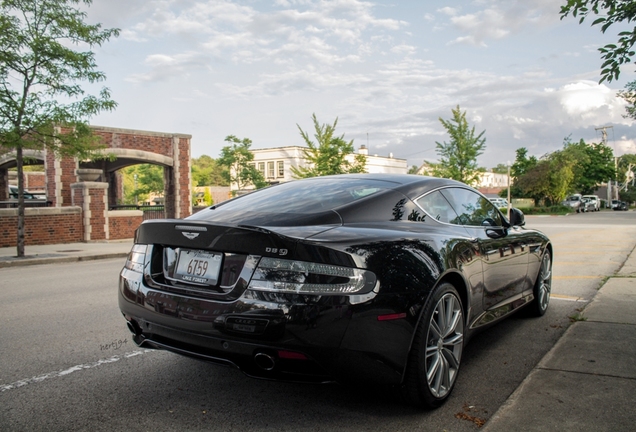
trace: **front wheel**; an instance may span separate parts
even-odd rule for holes
[[[549,304],[551,292],[552,271],[552,263],[550,250],[546,250],[543,256],[533,291],[534,299],[530,306],[532,315],[537,316],[543,316],[547,310]]]
[[[450,394],[454,386],[460,366],[464,342],[464,318],[461,300],[454,286],[448,283],[443,283],[436,288],[430,296],[424,308],[422,317],[416,331],[403,386],[403,393],[408,402],[414,405],[425,408],[436,408],[443,404]]]

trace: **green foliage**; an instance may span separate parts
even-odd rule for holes
[[[600,25],[600,29],[603,34],[614,24],[624,22],[629,23],[636,18],[636,2],[631,0],[568,0],[566,4],[562,6],[560,12],[562,20],[571,13],[573,17],[579,17],[579,25],[591,14],[598,16],[591,25]],[[619,32],[617,44],[608,44],[599,49],[603,62],[601,66],[601,83],[606,80],[610,82],[618,78],[620,74],[620,67],[624,64],[630,62],[635,53],[632,49],[636,39],[636,26],[633,30]]]
[[[297,125],[301,135],[308,149],[304,150],[304,156],[307,162],[307,166],[297,168],[292,166],[291,170],[295,178],[304,178],[328,175],[366,172],[366,155],[356,154],[352,164],[347,159],[347,155],[351,155],[354,151],[353,140],[346,142],[343,135],[339,137],[335,136],[335,129],[337,125],[337,117],[332,125],[326,124],[320,125],[314,113],[312,119],[314,126],[314,137],[316,142],[312,141],[308,133],[303,131],[301,127]]]
[[[582,194],[592,194],[600,184],[616,177],[613,150],[609,147],[602,144],[586,144],[582,139],[577,143],[573,143],[567,137],[564,143],[564,151],[570,159],[575,161],[573,170],[574,174],[574,179],[571,189]]]
[[[583,139],[578,142],[572,142],[568,136],[564,141],[563,149],[547,155],[540,160],[527,157],[527,151],[524,147],[517,150],[517,158],[512,168],[515,178],[511,191],[512,197],[529,197],[534,199],[537,203],[546,199],[548,203],[555,204],[563,200],[569,193],[576,192],[584,194],[592,194],[600,184],[615,176],[614,170],[613,153],[610,147],[600,144],[586,144]]]
[[[207,186],[211,185],[224,186],[229,186],[229,181],[222,174],[223,167],[214,159],[207,155],[203,155],[198,158],[193,158],[191,161],[192,177],[194,186]]]
[[[528,150],[524,146],[516,150],[516,157],[515,161],[511,167],[511,176],[516,179],[520,177],[533,168],[538,164],[538,159],[534,156],[527,157]]]
[[[420,168],[416,165],[412,165],[409,169],[407,173],[410,174],[417,174],[419,169]]]
[[[18,175],[19,201],[17,240],[18,256],[24,256],[24,241],[23,150],[47,148],[59,155],[66,155],[86,159],[94,157],[100,145],[88,126],[88,119],[99,112],[113,110],[117,103],[112,100],[108,89],[103,88],[98,96],[86,95],[80,82],[96,83],[105,80],[105,74],[97,70],[93,52],[72,50],[78,46],[97,47],[119,33],[119,29],[102,29],[99,24],[91,25],[84,23],[86,13],[78,9],[81,4],[90,5],[92,0],[0,0],[0,150],[15,150]]]
[[[253,163],[254,155],[249,151],[252,141],[248,138],[240,139],[233,135],[229,135],[224,140],[232,145],[222,147],[221,156],[216,162],[224,168],[221,174],[228,184],[236,184],[238,190],[243,190],[249,186],[253,186],[257,189],[264,187],[268,185],[261,172],[257,170]],[[233,194],[237,193],[234,190]]]
[[[123,176],[124,200],[124,204],[137,204],[149,201],[151,194],[158,196],[163,196],[164,192],[164,186],[163,167],[150,164],[140,164],[125,168],[121,171]]]
[[[466,118],[466,112],[462,113],[459,106],[452,110],[453,118],[449,120],[439,119],[442,124],[450,136],[450,142],[446,142],[442,143],[436,142],[437,152],[440,157],[440,162],[434,168],[434,173],[436,176],[454,179],[465,183],[469,185],[475,184],[478,180],[480,171],[477,165],[477,157],[483,153],[485,146],[484,130],[479,135],[475,135],[475,127],[469,128]]]
[[[617,180],[622,183],[633,181],[634,177],[634,174],[636,174],[636,154],[624,154],[618,158]]]
[[[627,102],[625,109],[627,114],[623,117],[628,118],[636,119],[636,81],[630,81],[625,86],[625,90],[620,90],[616,95],[623,99]]]
[[[572,209],[569,207],[557,204],[552,206],[544,207],[527,207],[522,210],[525,215],[565,215],[571,213]]]
[[[545,159],[543,159],[535,166],[517,180],[514,184],[522,191],[522,195],[533,199],[538,203],[546,200],[550,203],[556,203],[562,201],[568,193],[568,187],[574,176],[571,165],[562,157],[561,152],[555,152]]]
[[[204,202],[206,206],[210,206],[212,205],[214,201],[213,202],[212,196],[209,189],[207,187],[204,192],[203,199]]]
[[[505,164],[499,163],[496,167],[492,168],[492,172],[494,173],[501,174],[507,174],[508,172],[508,166]]]

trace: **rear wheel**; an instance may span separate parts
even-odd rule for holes
[[[404,396],[411,404],[426,408],[434,408],[440,406],[449,396],[454,386],[460,366],[464,340],[464,319],[461,301],[456,289],[450,283],[443,283],[437,287],[431,295],[424,309],[422,317],[417,329],[409,358],[403,389]]]
[[[534,299],[531,304],[531,311],[534,316],[540,316],[544,315],[548,307],[551,293],[552,271],[552,263],[550,251],[546,249],[542,259],[536,282],[534,288]]]

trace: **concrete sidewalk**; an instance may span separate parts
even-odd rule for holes
[[[632,251],[622,268],[604,284],[594,298],[581,313],[582,320],[574,322],[510,397],[488,421],[482,430],[487,431],[625,431],[634,430],[636,422],[636,320],[636,252]]]
[[[47,264],[57,262],[69,262],[109,258],[126,257],[133,244],[132,239],[115,241],[101,242],[76,243],[49,245],[37,245],[25,247],[25,257],[17,258],[17,247],[10,247],[0,248],[0,268],[7,267],[41,264]]]
[[[636,315],[636,251],[632,252],[617,274],[609,278],[582,313],[583,319],[572,324],[555,345],[531,372],[516,390],[482,428],[486,431],[621,431],[633,430],[636,423]],[[5,267],[121,257],[126,257],[132,245],[132,240],[124,241],[84,243],[26,247],[26,258],[16,258],[16,248],[0,248],[0,268]]]

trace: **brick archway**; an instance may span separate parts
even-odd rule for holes
[[[56,158],[52,151],[25,151],[25,156],[36,163],[44,163],[46,178],[46,192],[48,201],[55,207],[64,207],[73,205],[72,189],[71,185],[80,181],[77,172],[77,168],[98,168],[104,173],[100,181],[108,183],[108,205],[117,204],[117,192],[120,188],[121,180],[114,174],[117,170],[134,164],[149,163],[162,166],[164,170],[164,190],[166,217],[173,218],[182,218],[191,215],[191,182],[190,157],[191,135],[155,132],[92,126],[94,134],[100,137],[105,148],[102,153],[116,157],[112,161],[107,159],[93,162],[84,162],[71,158]],[[8,183],[7,169],[15,166],[15,156],[11,154],[0,155],[0,200],[6,199]]]

